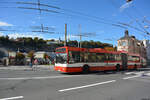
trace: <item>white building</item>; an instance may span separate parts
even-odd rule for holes
[[[146,55],[146,47],[145,49],[143,41],[141,41],[135,38],[135,36],[129,36],[128,30],[125,31],[125,36],[121,37],[118,41],[118,45],[117,50],[120,51],[125,51],[131,53],[138,54],[145,58],[147,58]]]
[[[44,54],[46,54],[46,52],[44,51],[39,51],[34,53],[36,59],[37,58],[44,58]]]
[[[147,55],[147,59],[149,66],[150,64],[150,45],[149,40],[143,40],[143,43],[146,49]]]
[[[55,52],[47,52],[43,51],[39,51],[34,53],[36,60],[37,58],[39,62],[44,63],[44,62],[49,63],[47,62],[51,63],[55,60],[54,59],[56,56]],[[49,57],[45,59],[44,57],[45,54]]]

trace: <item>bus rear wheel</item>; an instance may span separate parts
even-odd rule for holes
[[[90,70],[88,65],[84,65],[82,68],[82,73],[85,74],[89,73],[90,71]]]
[[[120,71],[120,65],[118,63],[116,66],[116,71]]]
[[[134,66],[134,70],[137,70],[137,65],[135,64]]]

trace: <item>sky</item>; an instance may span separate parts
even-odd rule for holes
[[[37,3],[39,0],[0,0],[0,36],[7,35],[12,38],[23,37],[37,37],[47,39],[57,39],[61,38],[64,41],[65,24],[67,24],[68,39],[73,40],[79,40],[78,34],[81,33],[83,34],[82,40],[89,40],[98,41],[106,43],[110,43],[117,46],[117,41],[120,37],[124,36],[124,32],[127,28],[130,35],[134,35],[137,39],[141,40],[146,39],[150,39],[150,35],[147,35],[144,31],[150,32],[150,27],[149,29],[150,21],[150,0],[132,0],[132,2],[126,3],[126,0],[40,0],[40,4],[44,4],[58,7],[59,9],[54,8],[45,6],[40,6],[40,9],[45,9],[60,12],[58,13],[49,12],[45,11],[41,11],[30,9],[22,9],[17,7],[35,8],[39,8],[37,5],[25,4],[17,3],[20,2],[24,2],[29,3],[27,2]],[[35,32],[31,31],[42,31],[34,26],[41,26],[42,23],[44,27],[49,27],[48,31],[54,33]],[[120,23],[124,23],[124,27],[119,27]],[[5,29],[10,31],[1,31]],[[129,26],[126,25],[131,25]]]

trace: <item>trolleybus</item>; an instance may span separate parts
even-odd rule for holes
[[[65,72],[67,73],[80,72],[87,73],[91,71],[102,71],[111,70],[115,70],[120,71],[118,70],[134,69],[141,68],[139,67],[145,66],[146,62],[145,64],[146,60],[145,59],[136,54],[131,54],[126,52],[116,51],[108,51],[104,49],[98,48],[84,48],[72,47],[64,46],[66,47],[61,47],[56,49],[55,69],[57,71]]]

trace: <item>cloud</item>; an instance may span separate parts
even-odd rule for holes
[[[29,37],[33,38],[38,37],[39,38],[43,38],[45,37],[41,34],[33,33],[11,33],[13,34],[9,34],[7,35],[11,38],[17,39],[15,38],[22,37]]]
[[[120,9],[121,12],[125,9],[131,6],[132,2],[133,1],[126,3],[121,6]]]
[[[76,35],[68,34],[67,37],[67,39],[71,39],[69,40],[75,39],[79,39],[80,37]]]
[[[0,21],[0,26],[14,26],[11,24],[7,24],[9,23],[5,22]]]
[[[0,32],[0,36],[4,36],[4,33]]]

